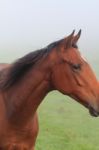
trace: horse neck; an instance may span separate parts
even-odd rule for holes
[[[40,64],[40,69],[39,67],[31,68],[27,74],[23,77],[20,82],[16,84],[11,88],[9,89],[5,95],[7,109],[8,113],[7,111],[8,116],[12,122],[15,122],[15,124],[23,124],[27,123],[30,119],[32,119],[39,105],[47,93],[50,91],[49,76],[50,73],[48,71],[48,60],[46,64],[46,61],[43,65],[43,63]],[[10,100],[9,98],[10,96]]]

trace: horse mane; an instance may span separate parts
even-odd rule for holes
[[[28,54],[19,59],[13,63],[12,63],[8,69],[4,69],[0,71],[0,88],[1,90],[5,90],[10,87],[18,81],[31,67],[35,66],[36,63],[41,60],[43,56],[46,56],[49,52],[50,54],[51,49],[52,49],[61,42],[60,41],[60,40],[56,42],[54,42],[50,44],[45,48],[31,52]]]
[[[45,48],[31,52],[28,54],[19,59],[10,65],[10,67],[6,69],[4,69],[1,71],[0,72],[0,88],[1,90],[5,90],[10,87],[18,81],[20,80],[18,79],[22,79],[21,78],[31,67],[36,66],[34,65],[38,63],[37,62],[41,60],[43,56],[45,56],[49,54],[53,48],[60,44],[63,40],[64,39],[57,41],[50,44]],[[77,48],[77,45],[71,45],[75,48]]]

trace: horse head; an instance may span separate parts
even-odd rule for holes
[[[93,116],[98,116],[99,114],[99,89],[98,82],[96,78],[96,77],[87,61],[84,59],[80,53],[77,43],[79,39],[81,34],[81,30],[80,30],[77,35],[74,36],[74,31],[67,37],[57,43],[51,56],[52,62],[53,62],[51,74],[51,78],[53,89],[55,89],[61,92],[66,95],[68,95],[73,98],[80,103],[89,109],[90,114]]]

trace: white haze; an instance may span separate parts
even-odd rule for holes
[[[99,57],[99,41],[98,43],[99,35],[99,20],[98,22],[99,16],[99,1],[97,0],[82,0],[84,1],[76,0],[23,0],[0,0],[0,62],[10,62],[14,60],[19,57],[20,57],[29,52],[43,47],[54,41],[62,38],[66,36],[71,33],[73,29],[76,29],[76,34],[80,28],[81,30],[82,28],[82,35],[79,41],[79,47],[82,52],[93,65],[94,62],[94,68],[97,65]]]

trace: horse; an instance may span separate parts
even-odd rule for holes
[[[88,109],[90,114],[95,117],[99,117],[99,86],[96,77],[87,61],[84,59],[80,53],[77,43],[81,35],[81,30],[75,35],[75,30],[68,36],[58,41],[54,42],[50,44],[46,47],[36,51],[31,52],[28,54],[20,58],[16,61],[10,64],[1,64],[0,67],[2,68],[0,72],[0,150],[34,150],[39,128],[38,124],[37,109],[40,104],[43,100],[43,99],[50,91],[57,90],[66,95],[71,97]]]

